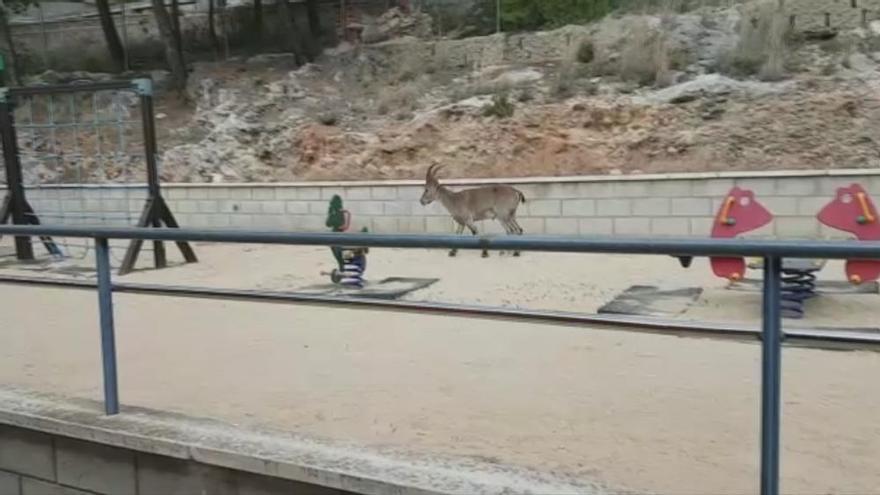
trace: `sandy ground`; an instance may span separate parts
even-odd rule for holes
[[[256,424],[376,445],[471,456],[547,470],[563,471],[607,483],[613,487],[675,495],[755,493],[757,489],[759,350],[757,345],[576,328],[382,312],[124,295],[115,296],[122,402],[222,419],[241,424]],[[880,397],[875,378],[880,372],[880,353],[838,352],[791,348],[784,351],[783,491],[791,494],[880,493],[880,424],[876,420]],[[670,287],[706,285],[726,294],[701,262],[685,271],[671,258],[525,254],[522,258],[495,257],[485,260],[471,252],[451,261],[443,252],[378,250],[371,253],[368,273],[373,279],[388,276],[440,276],[442,282],[410,298],[590,311],[627,285],[663,282]],[[67,395],[100,398],[100,376],[96,299],[92,292],[0,286],[0,376],[4,382]],[[235,287],[290,288],[324,281],[319,272],[333,267],[326,248],[199,246],[201,264],[132,274],[125,280]],[[860,296],[848,306],[834,311],[830,300],[809,309],[814,322],[876,324],[868,306],[878,296]],[[753,319],[747,295],[737,294],[711,314]],[[839,272],[830,265],[826,276],[837,278]]]

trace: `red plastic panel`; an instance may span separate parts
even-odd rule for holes
[[[880,220],[876,207],[867,191],[858,183],[838,189],[834,199],[821,210],[817,216],[818,220],[823,224],[833,228],[853,234],[858,240],[880,240]],[[848,260],[846,264],[846,273],[848,280],[856,284],[880,279],[880,260]]]
[[[711,235],[714,238],[732,238],[743,233],[755,230],[771,222],[773,218],[772,214],[761,204],[755,199],[752,191],[734,187],[725,198],[714,219]],[[711,258],[710,262],[714,275],[732,280],[739,280],[745,275],[746,265],[744,258]]]

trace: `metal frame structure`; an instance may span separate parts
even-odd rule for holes
[[[134,91],[138,95],[142,120],[148,197],[135,227],[180,227],[162,195],[157,162],[157,144],[153,100],[152,81],[148,78],[129,80],[110,81],[81,84],[53,85],[11,88],[0,88],[0,139],[2,143],[8,192],[0,207],[0,225],[11,219],[14,225],[40,225],[40,219],[26,199],[14,114],[16,99],[37,96],[120,90]],[[119,275],[133,271],[144,240],[132,239],[119,269]],[[16,256],[20,260],[33,260],[35,255],[29,237],[15,237]],[[164,243],[160,241],[154,241],[154,264],[157,269],[168,266]],[[197,262],[197,257],[187,241],[178,241],[177,245],[187,263]],[[59,255],[61,251],[51,237],[41,236],[42,241],[49,253]]]
[[[761,462],[760,483],[762,495],[779,495],[780,446],[781,348],[786,335],[782,330],[780,306],[781,263],[785,258],[880,259],[880,242],[849,241],[841,242],[828,242],[674,238],[552,237],[523,236],[483,237],[354,234],[320,233],[261,232],[253,231],[129,228],[90,228],[76,227],[0,225],[0,234],[21,237],[61,236],[94,239],[96,250],[97,288],[100,314],[105,410],[108,415],[118,414],[119,408],[112,293],[121,288],[113,285],[110,271],[108,239],[165,241],[334,246],[345,243],[374,248],[453,248],[475,250],[506,250],[587,253],[607,253],[686,256],[737,256],[764,258],[763,311],[760,337],[762,348],[761,423]],[[338,304],[354,304],[359,300],[352,298],[338,298]],[[464,316],[475,316],[464,307],[459,313]],[[814,335],[816,341],[833,339]],[[445,313],[454,313],[454,307],[447,306]]]

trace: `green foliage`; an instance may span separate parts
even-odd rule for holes
[[[493,96],[492,103],[486,105],[483,109],[483,115],[487,117],[493,116],[500,118],[508,118],[514,115],[515,109],[514,105],[508,98],[507,93],[501,93]]]
[[[601,18],[612,11],[615,2],[611,0],[502,0],[502,26],[505,31],[512,31],[529,30],[541,28],[588,22]]]

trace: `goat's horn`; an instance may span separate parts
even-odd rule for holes
[[[426,178],[427,179],[429,180],[434,177],[435,173],[435,168],[439,165],[435,164],[431,164],[433,165],[430,165],[427,171]]]

